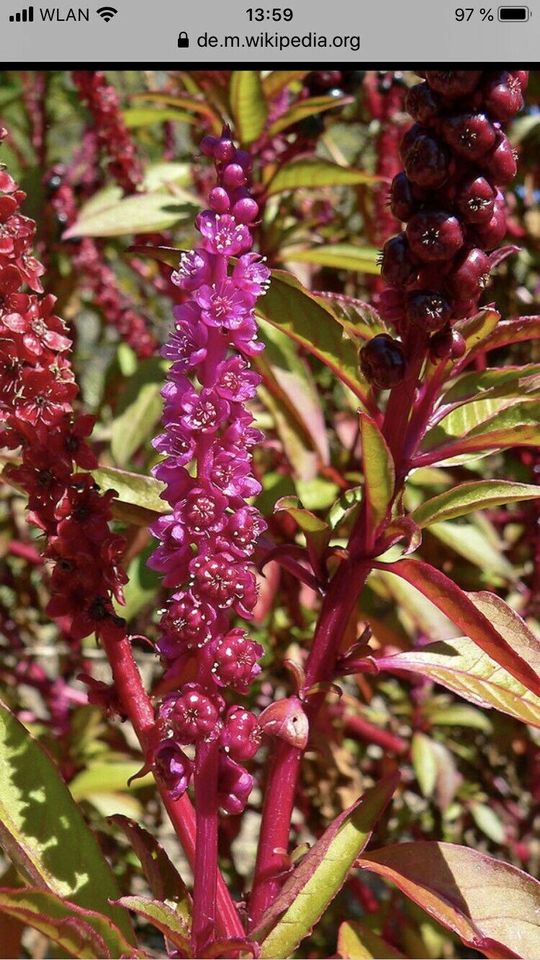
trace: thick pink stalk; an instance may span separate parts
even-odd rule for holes
[[[217,740],[203,742],[198,746],[195,778],[196,830],[193,918],[192,939],[195,955],[203,955],[206,948],[214,937],[216,921],[218,814],[217,796],[219,745]]]
[[[115,689],[122,708],[131,721],[147,762],[151,761],[154,744],[155,720],[153,706],[143,685],[128,636],[124,636],[120,641],[113,639],[103,639],[103,645],[112,670]],[[174,801],[166,788],[157,781],[158,788],[176,833],[187,857],[193,867],[195,863],[196,832],[195,813],[187,794]],[[216,923],[220,935],[226,937],[244,937],[244,931],[235,906],[221,875],[216,874],[218,911]]]

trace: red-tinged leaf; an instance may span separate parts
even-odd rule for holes
[[[278,329],[329,368],[334,375],[349,388],[367,409],[373,406],[368,385],[359,374],[357,346],[344,332],[336,317],[327,309],[293,277],[284,271],[273,270],[271,286],[267,293],[257,304],[257,313],[266,321]]]
[[[393,458],[382,434],[374,420],[364,414],[360,414],[360,433],[362,448],[362,461],[364,478],[365,496],[370,517],[370,526],[372,531],[376,530],[384,520],[388,513],[394,492],[395,482],[395,470]]]
[[[472,481],[457,485],[427,501],[413,511],[411,517],[417,525],[423,528],[433,523],[450,520],[480,510],[536,498],[540,498],[540,486],[496,480],[486,480],[484,481]]]
[[[166,852],[157,839],[133,820],[125,816],[119,814],[108,817],[109,821],[119,826],[125,834],[141,863],[143,871],[153,896],[158,900],[172,900],[186,905],[189,915],[191,906],[191,898],[180,875],[170,860]]]
[[[368,926],[359,922],[348,921],[341,924],[338,934],[337,953],[341,960],[406,960],[404,955],[380,936],[372,931]]]
[[[498,349],[515,343],[536,340],[540,337],[540,315],[532,315],[509,320],[500,321],[484,342],[478,344],[477,349],[482,351]]]
[[[469,594],[462,590],[447,576],[426,562],[415,559],[403,559],[388,567],[377,563],[378,569],[385,569],[409,582],[421,592],[487,654],[536,695],[540,695],[540,641],[525,626],[517,615],[499,598],[489,593]],[[517,626],[517,622],[522,625],[521,642],[518,649],[510,632],[510,625]],[[484,598],[478,603],[478,597]]]
[[[190,954],[190,927],[184,916],[166,903],[141,896],[125,896],[114,902],[119,906],[132,911],[158,929],[188,957]]]
[[[291,496],[282,498],[276,503],[275,512],[283,511],[288,513],[296,522],[304,534],[311,563],[316,572],[322,572],[321,560],[325,553],[331,537],[331,530],[328,524],[311,511],[304,508],[298,498]]]
[[[56,895],[31,888],[17,889],[2,888],[0,892],[0,912],[18,922],[30,926],[43,934],[72,956],[82,958],[91,958],[145,957],[144,953],[135,949],[126,939],[110,918],[98,913],[81,907]]]
[[[321,292],[317,291],[313,293],[325,308],[330,309],[345,331],[353,338],[359,338],[363,340],[368,340],[378,334],[389,332],[389,328],[372,305],[357,298],[332,292]]]
[[[304,857],[286,882],[281,892],[252,934],[253,938],[261,943],[261,958],[288,957],[295,951],[298,945],[311,931],[346,881],[349,871],[368,842],[374,826],[390,801],[400,779],[394,776],[381,782],[334,820],[314,846]]]
[[[260,955],[260,945],[254,941],[247,938],[228,938],[230,939],[215,940],[206,949],[204,953],[204,960],[211,960],[215,958],[223,957],[240,956],[246,960],[249,958],[256,960]]]
[[[465,945],[495,960],[511,957],[531,958],[537,955],[540,935],[540,884],[530,876],[515,867],[479,852],[455,844],[422,841],[393,845],[362,856],[359,861],[359,867],[375,873],[397,885],[400,890],[446,928],[457,934]]]
[[[381,178],[348,166],[344,167],[322,158],[314,156],[300,159],[280,165],[268,185],[268,194],[273,195],[281,192],[330,186],[344,186],[365,183],[375,183]]]
[[[319,96],[302,100],[298,100],[284,113],[279,116],[269,127],[268,134],[271,137],[275,136],[282,131],[304,119],[311,116],[320,114],[326,111],[342,107],[354,101],[350,96],[337,97],[327,96]]]
[[[292,83],[300,81],[306,74],[307,70],[279,70],[270,72],[262,81],[265,96],[270,100],[277,96],[283,89]]]
[[[150,91],[141,91],[143,92],[134,93],[131,98],[133,101],[144,100],[192,112],[204,116],[210,121],[213,133],[221,133],[222,122],[210,105],[207,98],[202,99]]]
[[[540,699],[491,658],[466,636],[428,645],[419,650],[405,652],[392,656],[377,658],[373,661],[379,670],[395,673],[406,673],[419,674],[442,685],[465,699],[486,709],[497,709],[521,721],[540,728]],[[514,633],[514,643],[519,646],[519,635]],[[520,620],[520,628],[524,626]]]

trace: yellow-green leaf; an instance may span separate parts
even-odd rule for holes
[[[398,951],[385,940],[373,931],[366,925],[359,922],[347,921],[342,923],[339,929],[337,953],[341,960],[404,960],[404,955]]]
[[[433,523],[460,517],[474,511],[531,499],[540,498],[540,486],[496,480],[466,482],[454,487],[427,501],[411,513],[411,517],[419,527],[423,528]]]
[[[372,523],[373,529],[377,528],[386,516],[393,497],[395,484],[395,469],[393,459],[383,436],[375,422],[365,414],[360,414],[360,431],[362,447],[362,458],[365,486],[365,494],[372,516]]]
[[[353,101],[351,97],[342,97],[320,96],[296,101],[287,111],[279,116],[271,125],[268,132],[269,136],[272,137],[291,126],[308,117],[321,114],[321,113],[331,109],[337,109]]]
[[[264,129],[267,117],[267,106],[262,87],[260,72],[255,70],[239,70],[233,72],[230,81],[230,105],[236,133],[243,144],[249,144],[258,139]]]
[[[378,178],[363,171],[341,166],[323,159],[312,158],[308,159],[297,160],[282,166],[271,180],[268,189],[269,195],[301,188],[315,188],[329,186],[342,186],[376,182]]]
[[[165,490],[165,485],[155,478],[122,470],[116,468],[103,466],[92,471],[92,475],[103,492],[110,490],[116,491],[117,496],[112,503],[113,516],[117,519],[130,523],[146,526],[160,515],[167,512],[168,506],[160,497],[160,493]]]
[[[282,261],[301,262],[377,275],[381,272],[377,262],[378,252],[375,248],[357,246],[343,243],[344,244],[321,245],[305,250],[285,249],[281,251],[280,257]]]
[[[181,198],[165,192],[155,192],[125,197],[97,210],[83,207],[76,222],[64,234],[65,239],[80,237],[117,237],[126,235],[148,233],[169,229],[183,220],[189,220],[197,213],[198,206],[191,199]]]

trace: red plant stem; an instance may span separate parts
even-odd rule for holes
[[[198,894],[194,897],[193,910],[192,940],[195,956],[203,956],[206,948],[215,935],[218,861],[217,862],[218,829],[217,800],[219,747],[217,739],[212,741],[202,741],[197,748],[195,783],[196,821],[196,841],[194,876],[194,891]]]
[[[279,892],[283,870],[283,849],[288,850],[290,826],[302,753],[298,748],[284,742],[279,744],[270,767],[265,793],[257,859],[250,903],[250,923],[254,927]],[[341,638],[362,589],[369,570],[369,564],[352,558],[342,564],[331,582],[321,610],[321,614],[306,668],[306,689],[318,682],[332,679]],[[308,718],[312,723],[324,700],[324,694],[315,694],[305,706]]]
[[[119,698],[122,708],[129,718],[141,745],[147,762],[151,761],[155,728],[154,710],[150,699],[143,685],[129,639],[126,635],[121,641],[103,639],[103,646],[112,670],[115,689]],[[166,789],[158,783],[158,788],[176,833],[191,865],[195,864],[195,842],[196,832],[195,813],[187,794],[174,801]],[[217,877],[217,899],[219,908],[216,923],[220,935],[231,938],[244,936],[244,931],[234,903],[220,873]]]
[[[343,719],[346,735],[356,738],[371,744],[376,744],[386,751],[400,755],[406,754],[409,749],[408,743],[400,737],[386,730],[383,730],[365,719],[357,715],[346,714]]]
[[[411,411],[413,407],[419,375],[423,365],[426,354],[426,335],[419,327],[413,331],[406,344],[406,351],[408,362],[407,376],[403,382],[391,391],[385,414],[382,431],[395,462],[396,470],[396,488],[398,489],[404,479],[402,459],[402,453]]]

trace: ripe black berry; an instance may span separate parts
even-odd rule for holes
[[[416,212],[418,204],[413,194],[412,184],[404,172],[401,172],[394,177],[392,182],[390,194],[390,204],[393,215],[399,220],[404,221],[408,221],[412,215]]]
[[[466,343],[462,335],[457,331],[448,326],[431,337],[429,343],[429,352],[432,362],[445,358],[449,356],[453,359],[459,359],[466,353]]]
[[[313,71],[308,74],[304,82],[311,94],[323,93],[340,85],[342,79],[342,75],[341,71],[335,70],[326,70],[322,71]]]
[[[484,156],[495,144],[496,132],[486,115],[481,113],[469,113],[448,118],[442,125],[442,130],[444,137],[447,142],[459,156],[474,160]]]
[[[503,71],[492,79],[485,88],[484,95],[484,104],[491,117],[497,121],[508,122],[522,109],[524,104],[520,80],[509,71]]]
[[[426,78],[432,88],[443,96],[451,99],[467,95],[475,89],[482,75],[482,71],[466,71],[426,71]]]
[[[440,100],[426,81],[416,85],[408,90],[405,102],[405,107],[407,111],[414,119],[422,124],[428,125],[432,122],[437,119],[441,108],[441,104]]]
[[[477,225],[475,232],[477,238],[482,247],[487,250],[491,250],[498,246],[504,238],[507,231],[506,214],[504,209],[500,206],[495,206],[494,212],[492,218],[485,224]]]
[[[418,290],[412,292],[407,296],[406,307],[406,314],[407,320],[420,326],[430,333],[438,332],[446,325],[452,314],[451,304],[437,291],[426,291]]]
[[[479,176],[466,181],[459,190],[456,199],[457,208],[464,221],[470,223],[487,223],[493,215],[496,192],[486,178]]]
[[[360,365],[366,379],[374,386],[380,389],[389,389],[399,384],[404,378],[406,370],[406,360],[401,343],[386,334],[380,334],[368,342],[360,351]]]
[[[483,163],[492,177],[496,184],[500,185],[508,183],[516,176],[517,170],[517,165],[516,156],[508,137],[500,131],[497,135],[496,144],[492,151],[484,158]]]
[[[429,189],[436,189],[442,186],[448,178],[448,172],[449,156],[443,144],[430,134],[422,134],[417,137],[407,151],[404,163],[406,174],[413,183],[421,187]]]
[[[381,272],[383,279],[391,286],[405,286],[416,279],[418,268],[411,260],[409,248],[405,235],[402,233],[388,240],[383,247],[381,261],[382,265]]]
[[[411,251],[423,261],[442,261],[452,259],[463,244],[463,233],[459,221],[456,217],[444,212],[436,211],[424,211],[416,214],[407,225],[406,232]]]
[[[462,256],[449,276],[447,286],[451,293],[456,297],[460,299],[477,298],[486,286],[489,278],[490,267],[489,258],[481,248],[472,248]]]

